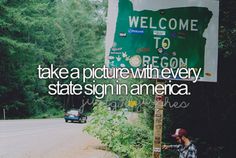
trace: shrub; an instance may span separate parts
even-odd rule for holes
[[[104,103],[100,102],[93,108],[94,111],[91,115],[92,119],[91,120],[86,127],[85,130],[90,134],[101,140],[101,142],[107,146],[111,150],[116,153],[121,157],[126,158],[141,158],[145,157],[146,158],[151,157],[152,149],[152,131],[144,125],[134,124],[128,123],[127,118],[124,111],[120,110],[121,111],[109,111],[107,107]]]

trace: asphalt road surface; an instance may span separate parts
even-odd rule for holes
[[[40,119],[36,120],[12,120],[0,121],[0,158],[115,158],[115,156],[107,151],[101,150],[102,144],[96,139],[82,131],[86,124],[72,123],[65,123],[63,119]]]

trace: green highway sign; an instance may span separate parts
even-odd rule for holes
[[[114,67],[139,68],[143,68],[150,65],[159,69],[162,69],[166,67],[175,69],[183,67],[190,68],[202,69],[200,81],[217,82],[217,67],[218,45],[218,28],[219,6],[219,2],[215,0],[180,0],[176,1],[170,0],[147,0],[143,1],[139,0],[114,0],[109,1],[108,20],[106,42],[106,65],[111,68]]]

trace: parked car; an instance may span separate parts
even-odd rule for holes
[[[64,116],[65,122],[71,121],[72,122],[76,122],[74,121],[78,122],[81,122],[86,123],[87,121],[87,116],[81,113],[80,110],[76,109],[72,109],[68,111],[67,111]]]

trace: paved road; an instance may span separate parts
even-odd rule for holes
[[[113,158],[114,156],[110,153],[97,149],[102,146],[100,142],[96,139],[83,132],[83,128],[85,127],[85,124],[73,123],[64,123],[64,119],[46,119],[40,120],[12,120],[0,121],[0,158]]]

